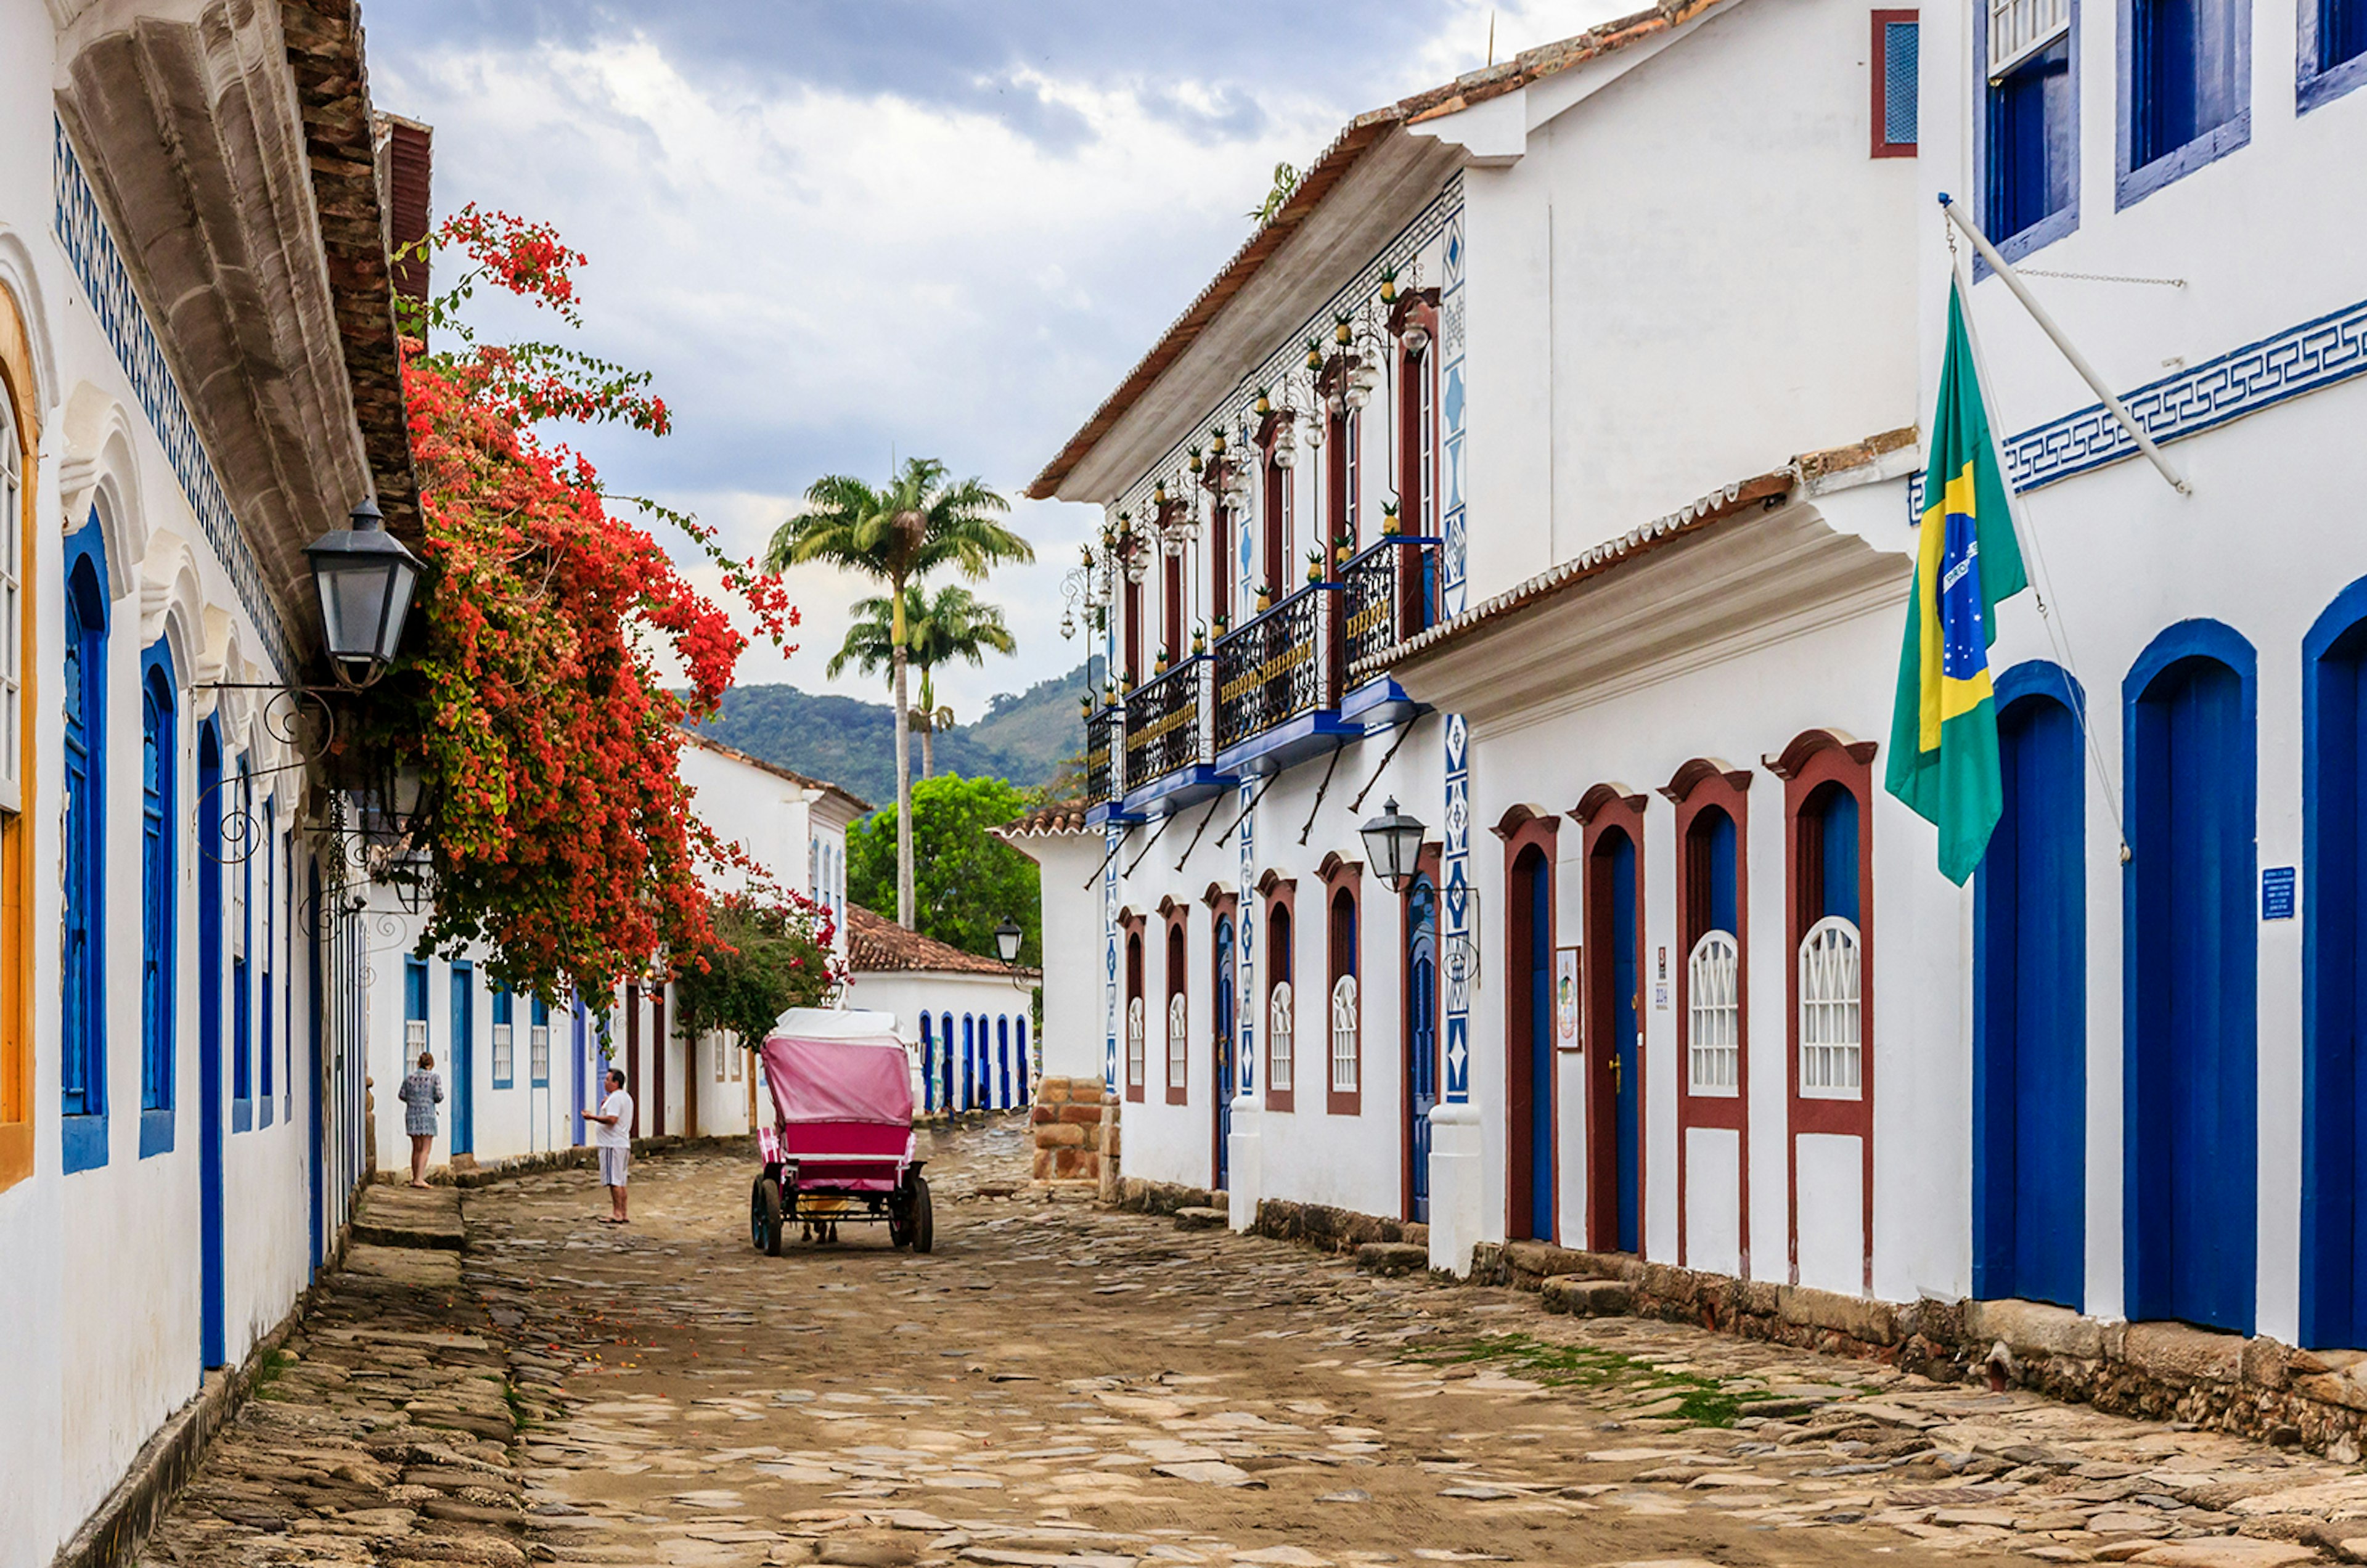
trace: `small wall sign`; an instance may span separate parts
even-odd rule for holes
[[[1580,950],[1574,946],[1557,948],[1555,983],[1555,1022],[1557,1049],[1563,1052],[1578,1052],[1583,1049],[1582,1011],[1580,1005]]]
[[[2266,921],[2295,919],[2297,903],[2297,868],[2291,866],[2264,867],[2261,874],[2261,919]]]

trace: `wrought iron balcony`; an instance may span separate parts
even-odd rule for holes
[[[1434,624],[1439,604],[1437,539],[1429,537],[1396,536],[1385,538],[1348,562],[1341,573],[1344,598],[1344,664],[1350,681],[1362,681],[1371,672],[1374,662],[1396,644]]]
[[[1310,584],[1233,632],[1217,645],[1215,655],[1216,748],[1220,753],[1276,728],[1294,718],[1336,706],[1342,686],[1341,584],[1326,582]]]
[[[1121,728],[1124,710],[1115,705],[1096,707],[1086,719],[1084,767],[1086,797],[1089,806],[1114,802],[1118,796],[1118,780],[1113,769],[1114,744]]]
[[[1183,770],[1203,766],[1212,761],[1208,701],[1214,662],[1206,655],[1196,655],[1129,694],[1124,706],[1127,717],[1125,788],[1130,794]]]

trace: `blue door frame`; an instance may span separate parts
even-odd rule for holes
[[[1636,845],[1622,830],[1610,852],[1614,994],[1612,1010],[1616,1087],[1614,1113],[1617,1250],[1631,1254],[1639,1252],[1640,1141],[1639,1131],[1640,1062],[1639,1058],[1637,889]]]
[[[2361,1059],[2361,1035],[2367,1023],[2367,579],[2339,594],[2305,637],[2304,1050],[2300,1342],[2305,1348],[2354,1347],[2367,1335],[2367,1063]]]
[[[197,863],[199,1096],[198,1117],[201,1254],[200,1363],[205,1370],[227,1364],[224,1235],[224,1105],[222,1023],[224,945],[221,819],[222,758],[217,726],[210,719],[200,728],[198,760],[199,851]]]
[[[448,1147],[451,1155],[473,1154],[473,965],[468,961],[454,961],[450,966],[451,1057],[452,1085],[450,1095],[452,1112]]]
[[[1974,1296],[1982,1299],[2022,1298],[2082,1309],[2084,1298],[2086,997],[2082,694],[2068,674],[2051,663],[2032,662],[2010,669],[1996,683],[2004,807],[1976,879],[1974,1177]]]
[[[1508,1237],[1556,1240],[1557,1194],[1553,1045],[1551,1016],[1553,868],[1546,848],[1532,844],[1515,855],[1508,874],[1508,954],[1507,1069],[1515,1093],[1508,1095]]]
[[[1229,915],[1218,918],[1213,940],[1214,1019],[1213,1188],[1220,1190],[1228,1189],[1229,1166],[1230,1104],[1236,1089],[1236,1055],[1238,1033],[1237,1001],[1238,975],[1234,919]]]
[[[2251,889],[2256,879],[2257,660],[2250,644],[2218,622],[2185,621],[2162,633],[2136,661],[2124,683],[2130,861],[2124,869],[2126,1314],[2133,1319],[2175,1319],[2248,1335],[2254,1327],[2257,1240],[2257,930]]]
[[[957,1108],[955,1094],[956,1079],[956,1061],[954,1046],[954,1018],[948,1011],[939,1016],[940,1052],[939,1072],[941,1076],[939,1108],[949,1114]]]
[[[1428,1167],[1431,1145],[1430,1114],[1437,1103],[1437,895],[1433,880],[1427,874],[1417,876],[1409,897],[1406,1005],[1407,1009],[1406,1185],[1410,1220],[1425,1224],[1429,1221],[1430,1189]]]

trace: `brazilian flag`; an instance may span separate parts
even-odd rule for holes
[[[1939,869],[1961,886],[1983,858],[2003,805],[1999,750],[1988,651],[1995,637],[1996,605],[2028,586],[2008,506],[2008,490],[1985,412],[1958,282],[1952,283],[1946,346],[1931,438],[1914,585],[1908,610],[1886,776],[1888,791],[1939,829]]]

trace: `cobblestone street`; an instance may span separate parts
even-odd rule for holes
[[[645,1160],[635,1168],[633,1225],[612,1231],[590,1172],[536,1175],[462,1193],[469,1249],[456,1250],[450,1190],[422,1202],[381,1187],[367,1235],[143,1552],[150,1563],[376,1562],[737,1564],[1298,1564],[1487,1561],[1542,1563],[1774,1564],[1956,1557],[2213,1565],[2366,1559],[2367,1475],[2320,1459],[1667,1325],[1545,1315],[1534,1295],[1369,1277],[1297,1247],[1027,1195],[1016,1123],[941,1139],[935,1252],[893,1252],[879,1227],[846,1225],[841,1243],[764,1258],[746,1243],[747,1159],[708,1151]]]

